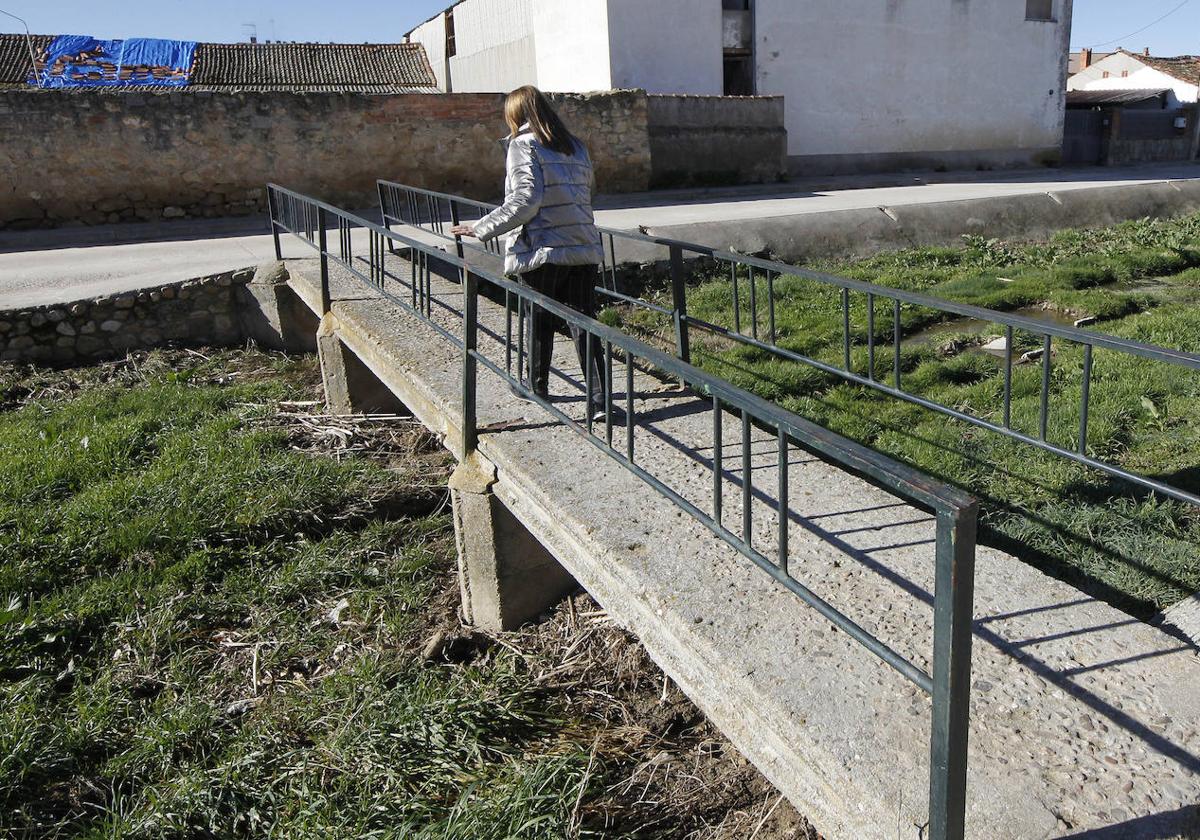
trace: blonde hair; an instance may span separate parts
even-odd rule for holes
[[[512,91],[506,98],[504,108],[504,118],[510,130],[510,136],[515,137],[519,134],[522,125],[528,123],[530,129],[542,145],[559,153],[569,155],[575,153],[577,141],[559,117],[548,99],[539,89],[533,86],[524,86]]]

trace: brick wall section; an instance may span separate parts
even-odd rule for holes
[[[784,180],[787,172],[787,139],[783,97],[725,97],[670,95],[649,95],[647,99],[648,127],[652,160],[651,187],[713,186],[778,182]]]
[[[504,154],[497,140],[505,134],[501,94],[393,95],[321,93],[133,93],[15,90],[0,93],[0,227],[24,228],[170,218],[245,215],[265,211],[265,182],[274,181],[345,207],[374,206],[376,178],[386,178],[487,200],[497,198],[502,190]],[[599,190],[610,192],[645,190],[651,178],[645,95],[633,91],[555,97],[566,121],[588,142],[595,159]]]

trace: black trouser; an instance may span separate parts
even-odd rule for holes
[[[595,288],[598,270],[596,265],[569,266],[559,265],[546,265],[518,276],[521,283],[593,319],[596,314]],[[548,395],[549,378],[555,330],[567,326],[562,319],[548,313],[531,303],[526,303],[525,308],[527,364],[522,378],[530,389],[542,396]],[[593,404],[604,404],[603,379],[601,375],[602,345],[598,338],[574,326],[570,326],[569,331],[576,348],[581,371],[587,367],[587,346],[589,337],[592,345],[591,391]]]

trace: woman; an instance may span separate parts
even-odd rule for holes
[[[505,100],[504,116],[509,129],[504,204],[474,224],[452,227],[453,234],[474,237],[485,242],[509,232],[505,260],[505,274],[515,275],[521,283],[592,318],[596,310],[594,290],[603,252],[591,205],[592,165],[586,146],[569,132],[543,93],[531,85],[512,91]],[[527,385],[534,394],[547,400],[554,331],[562,321],[529,304],[526,308],[526,342],[529,364]],[[602,351],[599,340],[591,336],[593,365],[591,370],[592,416],[603,410],[604,400],[599,363]],[[570,330],[583,371],[586,367],[588,332],[572,326]]]

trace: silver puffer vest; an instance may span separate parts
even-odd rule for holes
[[[592,163],[585,147],[577,141],[575,154],[565,155],[544,147],[524,125],[520,134],[508,141],[504,204],[476,223],[474,230],[477,237],[484,242],[509,232],[504,269],[507,274],[522,274],[547,264],[566,265],[591,265],[603,262],[603,252],[591,205],[593,174]]]

